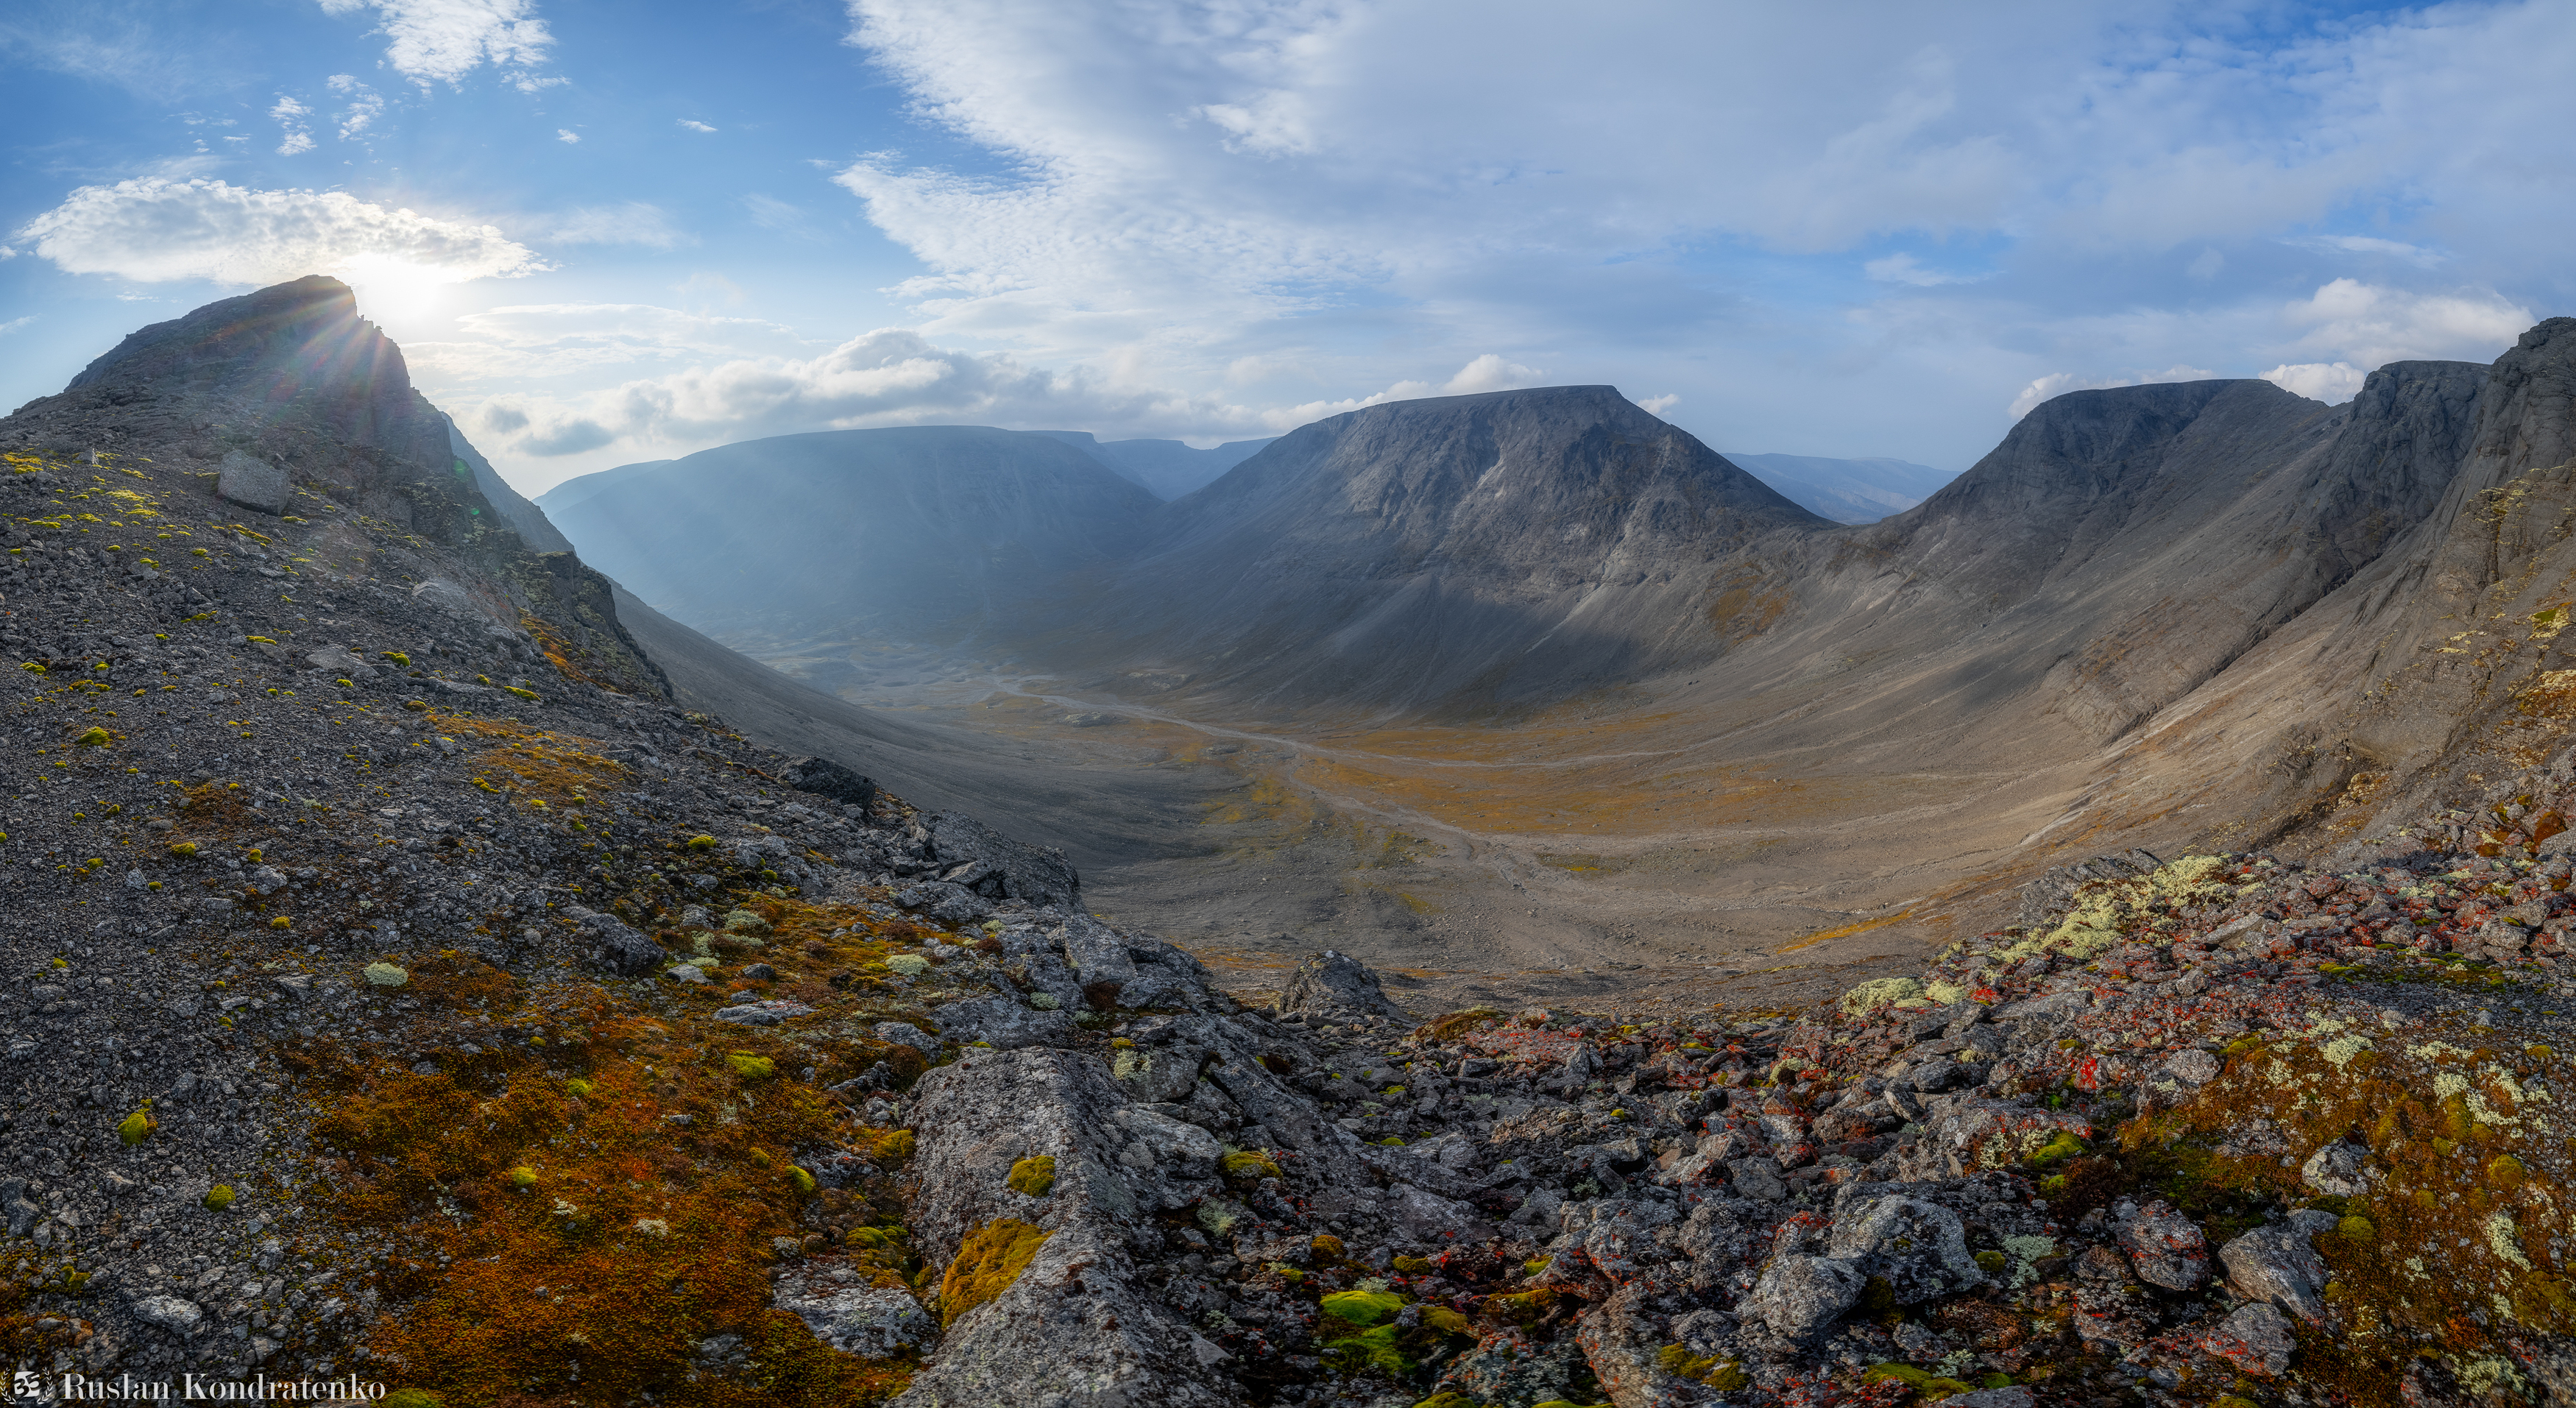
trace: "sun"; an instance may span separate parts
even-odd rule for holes
[[[435,313],[449,287],[458,280],[453,271],[396,257],[369,256],[351,260],[340,273],[356,294],[360,312],[379,325],[412,322]]]

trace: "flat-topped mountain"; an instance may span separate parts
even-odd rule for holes
[[[973,427],[909,427],[784,436],[714,449],[622,474],[606,488],[551,509],[555,523],[595,562],[639,596],[705,629],[788,637],[879,632],[944,643],[1004,629],[1057,592],[1065,580],[1123,560],[1146,538],[1158,500],[1083,452],[1050,436]]]

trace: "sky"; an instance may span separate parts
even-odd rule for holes
[[[1526,3],[1504,0],[737,0],[718,6],[627,0],[16,0],[0,17],[10,115],[0,146],[0,407],[51,393],[131,329],[310,272],[345,277],[429,394],[524,493],[591,471],[765,435],[890,424],[981,424],[1214,443],[1262,436],[1390,398],[1603,382],[1720,449],[1970,465],[2048,395],[2146,381],[2258,376],[2332,403],[2392,359],[2493,359],[2539,318],[2576,312],[2576,134],[2558,96],[2576,63],[2576,9],[2518,2],[2393,9],[2278,3]]]

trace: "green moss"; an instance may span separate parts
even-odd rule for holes
[[[998,1298],[1015,1282],[1051,1233],[1016,1219],[1001,1218],[966,1236],[941,1283],[940,1302],[943,1329],[971,1310]]]
[[[234,1190],[228,1185],[218,1184],[211,1188],[202,1198],[202,1205],[209,1210],[221,1212],[228,1209],[235,1200]]]
[[[687,849],[694,851],[704,851],[714,849],[718,844],[717,839],[710,835],[700,834],[689,839],[685,844]]]
[[[1990,1276],[2000,1276],[2006,1268],[2008,1259],[2002,1251],[1988,1250],[1976,1253],[1974,1258],[1978,1266]]]
[[[775,1075],[775,1064],[773,1059],[743,1052],[728,1053],[727,1061],[734,1072],[746,1081],[766,1080]]]
[[[1034,1198],[1044,1197],[1049,1194],[1056,1180],[1056,1159],[1050,1155],[1036,1155],[1019,1160],[1011,1167],[1006,1186],[1015,1191]]]
[[[2082,1154],[2085,1148],[2083,1141],[2070,1131],[2062,1130],[2048,1143],[2028,1157],[2027,1164],[2034,1168],[2048,1168]]]
[[[817,1189],[818,1184],[813,1174],[801,1166],[791,1166],[788,1171],[790,1179],[800,1194],[812,1195]]]
[[[1404,1306],[1402,1298],[1390,1292],[1354,1290],[1324,1295],[1320,1301],[1320,1308],[1327,1314],[1357,1326],[1373,1326],[1394,1316]]]
[[[93,726],[73,740],[79,746],[104,747],[111,741],[110,736],[104,728]]]
[[[1326,1342],[1326,1346],[1349,1372],[1362,1372],[1372,1370],[1392,1376],[1408,1375],[1415,1367],[1415,1362],[1404,1354],[1399,1344],[1400,1326],[1389,1323],[1340,1339]]]
[[[536,1170],[523,1166],[511,1168],[504,1176],[506,1182],[514,1189],[525,1189],[535,1186],[542,1177]]]
[[[1391,1263],[1393,1270],[1403,1275],[1419,1275],[1430,1271],[1434,1264],[1427,1258],[1406,1255],[1394,1257]]]
[[[1225,1155],[1221,1162],[1222,1173],[1227,1181],[1241,1185],[1256,1184],[1264,1179],[1275,1179],[1285,1177],[1279,1166],[1265,1151],[1248,1151]]]
[[[128,1148],[140,1145],[157,1129],[157,1124],[147,1107],[136,1111],[124,1119],[117,1127],[119,1138]]]
[[[377,1408],[443,1408],[443,1401],[439,1395],[418,1389],[405,1388],[393,1391],[377,1401]]]

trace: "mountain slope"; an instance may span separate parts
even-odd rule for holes
[[[1337,416],[1293,432],[1164,512],[1153,545],[1082,606],[1093,631],[1072,654],[1139,659],[1204,673],[1227,692],[1300,704],[1333,699],[1382,709],[1516,707],[1711,655],[1721,646],[1691,609],[1713,565],[1765,533],[1822,527],[1822,521],[1608,387],[1567,387],[1394,403]]]
[[[1807,509],[1833,521],[1850,524],[1868,524],[1914,506],[1956,476],[1930,467],[1892,458],[1841,459],[1782,454],[1752,454],[1725,452],[1726,458]]]
[[[882,632],[916,640],[955,641],[1010,622],[1059,589],[1063,578],[1117,561],[1142,540],[1158,502],[1084,453],[1049,436],[970,427],[912,427],[785,436],[712,449],[655,467],[633,469],[605,488],[553,510],[564,533],[634,594],[709,631],[834,638]]]

